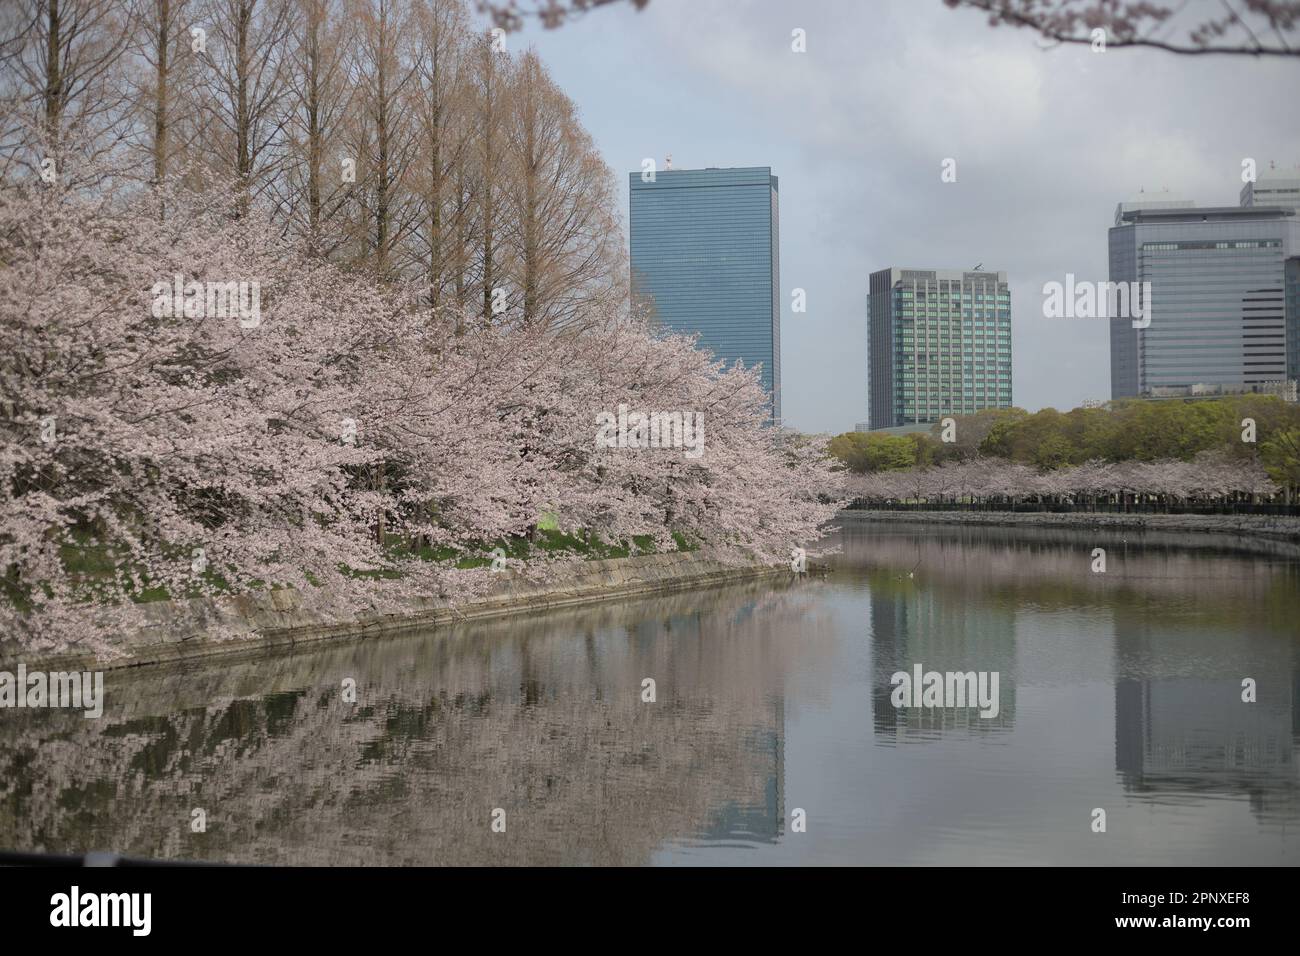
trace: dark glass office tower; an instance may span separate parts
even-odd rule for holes
[[[1286,307],[1287,376],[1289,380],[1300,381],[1300,256],[1294,256],[1286,260],[1284,268]]]
[[[641,173],[630,173],[630,253],[634,294],[652,300],[657,320],[673,331],[699,335],[699,346],[730,364],[741,359],[747,367],[762,364],[762,381],[772,397],[773,418],[781,419],[778,180],[768,167],[657,171],[653,182],[645,182]]]
[[[1151,282],[1150,325],[1136,330],[1128,318],[1111,319],[1112,398],[1174,395],[1202,390],[1258,390],[1270,383],[1283,383],[1296,372],[1288,367],[1285,303],[1285,260],[1300,253],[1300,221],[1291,207],[1235,207],[1123,208],[1117,210],[1115,225],[1109,230],[1110,280]]]

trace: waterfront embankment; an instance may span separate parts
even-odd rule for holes
[[[178,662],[234,653],[257,652],[333,640],[379,637],[415,631],[429,631],[469,621],[738,582],[771,575],[791,575],[787,565],[727,564],[689,551],[577,562],[562,579],[538,582],[509,571],[501,571],[501,582],[484,598],[462,602],[438,597],[416,598],[400,613],[379,613],[371,608],[325,611],[305,603],[297,591],[285,589],[231,596],[155,602],[144,606],[146,625],[118,638],[113,647],[117,655],[107,660],[77,653],[28,655],[16,643],[0,644],[0,669],[20,661],[47,669],[107,669]],[[216,639],[210,635],[239,631],[244,636]]]
[[[894,526],[922,524],[935,526],[960,525],[1030,529],[1088,530],[1103,533],[1138,533],[1155,543],[1163,536],[1176,536],[1179,547],[1216,547],[1295,558],[1300,556],[1300,517],[1282,516],[1218,514],[1175,514],[1080,512],[926,511],[864,510],[843,511],[837,520],[859,526],[874,524]]]

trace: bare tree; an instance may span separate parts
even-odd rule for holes
[[[494,291],[497,287],[498,225],[501,214],[499,198],[502,188],[503,165],[500,155],[504,138],[503,121],[508,109],[507,99],[510,89],[511,60],[498,39],[486,33],[473,44],[471,82],[474,96],[476,133],[471,152],[474,169],[475,209],[478,221],[478,253],[476,265],[484,320],[490,321],[493,314]]]
[[[421,212],[414,236],[427,279],[429,305],[436,311],[442,303],[450,285],[463,287],[464,249],[455,248],[469,210],[459,193],[457,172],[463,168],[471,139],[470,110],[466,57],[469,31],[467,15],[462,0],[424,0],[415,12],[419,46],[416,58],[417,79],[415,97],[420,143],[416,180]]]
[[[235,181],[235,208],[238,215],[247,215],[252,201],[263,193],[280,173],[284,152],[284,129],[289,117],[291,51],[297,7],[291,0],[208,0],[201,12],[201,25],[205,32],[205,52],[200,54],[207,69],[198,107],[204,113],[198,144],[220,170]]]
[[[130,11],[131,54],[140,68],[131,78],[135,132],[131,142],[132,150],[147,157],[150,181],[159,185],[174,169],[174,160],[182,154],[193,129],[188,120],[194,100],[195,67],[197,60],[190,31],[196,5],[190,0],[135,0]]]
[[[451,252],[452,258],[450,265],[454,288],[457,317],[465,315],[472,287],[469,271],[473,231],[472,212],[476,200],[473,188],[473,178],[464,162],[455,167],[452,207],[453,211],[454,241]],[[461,324],[458,318],[457,332],[461,332]]]
[[[522,322],[546,327],[570,325],[584,313],[594,314],[593,304],[604,297],[625,297],[626,291],[615,282],[623,250],[618,225],[610,216],[615,204],[612,175],[577,120],[574,105],[553,82],[535,51],[523,53],[514,80],[506,132],[510,173],[502,178],[505,209],[504,237],[509,257],[507,266],[522,312]]]
[[[360,205],[365,229],[364,253],[376,275],[392,279],[406,263],[398,261],[402,243],[414,226],[415,208],[408,189],[408,180],[419,146],[415,124],[408,115],[417,78],[411,55],[411,18],[405,4],[392,0],[352,0],[349,10],[357,29],[356,51],[351,76],[356,92],[351,144],[358,161],[357,201]]]
[[[356,156],[343,156],[342,145],[354,88],[347,76],[354,36],[340,0],[298,0],[299,10],[296,19],[291,71],[293,99],[286,128],[286,157],[283,174],[274,185],[278,208],[284,212],[292,230],[306,237],[313,254],[322,255],[334,251],[343,240],[337,230],[326,233],[347,200],[355,174]]]
[[[3,97],[7,119],[3,138],[7,156],[34,172],[45,158],[54,158],[60,171],[66,165],[65,150],[74,150],[87,160],[94,160],[117,145],[122,134],[127,97],[116,80],[128,33],[121,5],[113,0],[10,0],[5,6],[0,54],[4,66]]]

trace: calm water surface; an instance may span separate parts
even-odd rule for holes
[[[1300,562],[1288,554],[1252,555],[1224,546],[1186,551],[1187,538],[849,523],[832,573],[823,579],[744,585],[519,618],[447,632],[163,671],[108,672],[104,717],[29,710],[0,712],[0,846],[57,853],[103,849],[149,857],[316,864],[1294,864],[1300,862]],[[1001,712],[992,720],[965,710],[897,710],[890,702],[890,676],[919,662],[928,670],[999,671]],[[1092,548],[1107,548],[1107,573],[1091,573]],[[190,832],[193,809],[206,811],[207,832]],[[1107,833],[1091,832],[1092,810],[1107,813]],[[505,810],[506,833],[491,832],[492,809]],[[640,700],[644,678],[656,681],[656,703]],[[1257,703],[1241,702],[1247,677],[1257,681]],[[807,832],[790,832],[795,809],[806,811]],[[358,704],[342,700],[347,677],[357,681]]]

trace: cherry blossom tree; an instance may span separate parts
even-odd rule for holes
[[[426,283],[393,284],[341,269],[313,254],[310,236],[285,235],[252,197],[247,209],[231,210],[229,184],[78,190],[33,179],[4,180],[0,193],[0,275],[13,292],[0,307],[0,627],[31,649],[79,647],[110,654],[112,633],[139,625],[141,599],[195,597],[291,586],[324,615],[337,606],[397,612],[415,595],[467,600],[491,587],[491,572],[428,559],[421,549],[467,555],[535,529],[542,515],[553,515],[560,529],[618,543],[645,536],[661,549],[676,548],[678,536],[720,560],[774,562],[815,541],[838,507],[825,442],[773,429],[757,369],[724,368],[683,337],[655,331],[638,317],[614,308],[587,318],[581,334],[549,331],[511,311],[491,319],[450,309],[429,311]],[[699,417],[698,455],[681,447],[608,447],[597,441],[599,417],[621,407]],[[539,576],[564,574],[564,562],[530,561],[522,571]]]
[[[1040,471],[1022,463],[990,458],[949,461],[935,467],[842,476],[844,496],[870,505],[904,501],[930,505],[955,500],[977,503],[992,498],[1013,503],[1030,497],[1048,503],[1096,505],[1100,499],[1135,500],[1142,496],[1167,507],[1190,503],[1221,504],[1241,495],[1272,497],[1282,490],[1259,462],[1211,451],[1201,453],[1192,461],[1175,460],[1110,462],[1090,461],[1074,467]]]

